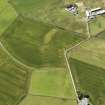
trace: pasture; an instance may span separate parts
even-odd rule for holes
[[[72,105],[76,105],[75,94],[72,85],[72,83],[65,68],[65,64],[63,54],[63,49],[72,46],[81,41],[85,39],[85,35],[81,35],[77,33],[73,32],[67,31],[57,26],[56,26],[39,21],[33,20],[26,17],[20,16],[17,14],[10,4],[5,1],[7,10],[6,9],[2,10],[0,23],[1,22],[0,40],[3,45],[6,49],[11,55],[9,58],[9,56],[5,51],[4,52],[2,47],[0,50],[0,62],[1,60],[0,69],[0,78],[1,76],[0,85],[1,85],[0,90],[0,104],[11,105],[17,105],[26,95],[31,94],[40,94],[45,96],[43,97],[49,96],[60,97],[62,98],[60,99],[54,98],[38,98],[35,100],[32,96],[28,101],[27,105],[28,104],[30,105],[30,101],[32,104],[35,102],[38,104],[45,104],[49,101],[51,105],[60,104],[64,105],[68,105],[70,102]],[[12,59],[11,56],[12,56],[18,60],[18,61],[30,66],[31,67],[37,67],[37,70],[33,71],[29,92],[28,91],[30,76],[31,70],[28,69],[19,64]],[[24,101],[27,102],[28,95]],[[43,67],[43,66],[48,68],[40,68],[38,67]],[[70,97],[70,99],[66,99],[66,97]],[[42,99],[42,102],[38,101]],[[44,70],[45,72],[42,71]],[[9,91],[4,91],[7,90]],[[63,100],[62,97],[64,98]]]
[[[78,43],[84,39],[86,38],[77,33],[72,32],[59,29],[47,24],[29,19],[22,17],[18,17],[14,23],[13,23],[11,27],[10,26],[6,32],[5,32],[1,38],[1,40],[4,45],[11,53],[12,54],[18,59],[28,65],[36,67],[40,67],[48,65],[51,66],[60,66],[60,67],[64,66],[64,57],[62,56],[63,54],[63,49],[74,45],[77,43]],[[47,44],[46,42],[47,40]],[[55,32],[52,32],[53,31]]]
[[[8,52],[17,60],[27,66],[35,68],[32,72],[31,78],[30,77],[31,70],[24,67],[16,62],[7,54],[3,50],[3,48],[0,48],[0,105],[36,105],[76,105],[76,98],[72,84],[71,79],[67,70],[65,61],[64,56],[64,48],[68,48],[72,47],[76,44],[86,39],[87,33],[87,29],[85,17],[85,11],[86,7],[90,8],[95,8],[98,6],[105,6],[104,0],[101,2],[94,2],[97,0],[87,0],[89,1],[83,0],[76,1],[70,0],[43,0],[43,2],[40,0],[8,0],[0,0],[0,41]],[[105,98],[104,92],[105,93],[105,82],[104,76],[105,70],[105,32],[103,31],[105,26],[104,21],[104,15],[102,16],[98,16],[96,19],[89,22],[90,34],[95,35],[101,32],[99,35],[83,43],[78,47],[72,50],[68,55],[70,63],[71,68],[77,89],[81,91],[90,95],[91,101],[94,105],[105,105],[104,97]],[[80,14],[76,16],[72,14],[65,10],[66,5],[73,2],[77,3],[79,6],[79,12]],[[32,80],[29,85],[30,78]]]
[[[30,71],[26,68],[23,67],[12,60],[4,51],[5,50],[2,50],[1,46],[0,49],[0,105],[13,105],[19,102],[22,97],[23,99],[24,95],[25,97],[28,91],[29,82],[28,82],[30,78],[30,72],[32,71]]]
[[[90,96],[90,100],[93,104],[94,105],[104,105],[105,103],[105,93],[104,95],[105,91],[105,69],[101,68],[97,66],[91,65],[87,63],[85,63],[76,59],[72,59],[71,57],[70,62],[71,68],[73,75],[74,76],[76,85],[78,90],[85,94],[88,94]]]
[[[92,8],[101,7],[105,7],[105,1],[103,0],[98,1],[96,0],[78,0],[81,1],[85,4],[87,8]]]
[[[105,93],[104,95],[105,89],[105,57],[105,31],[99,35],[94,38],[91,39],[81,44],[81,45],[74,49],[69,53],[70,55],[69,61],[70,63],[71,70],[73,74],[75,81],[75,82],[77,89],[86,94],[89,94],[93,105],[104,105],[105,103],[104,99],[105,97]]]
[[[58,27],[62,28],[66,30],[70,30],[75,32],[84,33],[82,34],[87,34],[86,21],[85,22],[83,14],[82,16],[80,15],[76,16],[72,14],[65,10],[65,8],[67,4],[65,0],[52,0],[54,1],[44,0],[43,2],[40,0],[33,0],[35,1],[31,0],[11,0],[10,2],[13,6],[16,9],[17,13],[21,14],[23,16],[36,20],[41,21],[46,23],[51,24]],[[81,13],[84,14],[84,12]]]
[[[64,68],[53,68],[49,67],[51,68],[41,68],[37,70],[33,71],[31,81],[29,92],[30,94],[37,95],[49,96],[60,97],[66,97],[64,98],[69,97],[67,98],[75,99],[75,95],[71,80],[71,77],[70,79],[66,69]]]
[[[12,105],[17,104],[20,100],[22,98],[27,94],[29,82],[28,84],[29,77],[27,76],[29,76],[31,71],[30,71],[27,69],[18,64],[9,57],[2,48],[0,45],[0,105]],[[17,15],[15,11],[12,7],[7,1],[8,0],[0,0],[0,38],[1,36],[6,29],[10,26],[15,19],[16,19]]]
[[[71,51],[71,55],[72,57],[87,63],[93,65],[100,67],[105,68],[104,64],[105,66],[105,56],[104,58],[105,54],[105,39],[103,38],[102,40],[102,37],[96,37],[98,38],[94,38],[82,44],[78,47],[74,49]]]
[[[12,7],[7,1],[8,0],[0,0],[0,37],[4,31],[9,27],[16,18],[17,17],[17,13],[16,12]]]

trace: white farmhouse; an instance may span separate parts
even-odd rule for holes
[[[69,5],[65,8],[65,9],[71,13],[76,14],[77,14],[77,8],[78,8],[76,4],[71,4]]]
[[[93,19],[98,15],[100,15],[105,14],[105,9],[103,9],[99,7],[98,8],[92,9],[90,9],[86,10],[86,13],[87,19]]]

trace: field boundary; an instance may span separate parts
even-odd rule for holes
[[[31,70],[35,70],[35,68],[33,67],[28,66],[17,59],[11,55],[8,51],[3,45],[1,41],[0,40],[0,45],[1,47],[7,55],[11,58],[13,58],[11,59],[17,63],[17,64],[21,65],[26,68]]]
[[[37,94],[29,93],[29,95],[35,96],[46,97],[55,98],[62,99],[71,100],[75,100],[75,99],[67,97],[55,96],[49,95]]]

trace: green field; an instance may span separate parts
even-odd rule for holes
[[[94,38],[82,44],[78,47],[71,51],[71,53],[72,57],[87,63],[93,65],[100,67],[105,68],[104,64],[105,66],[105,39],[101,37],[101,39],[99,36],[98,38]]]
[[[65,68],[39,68],[41,69],[36,69],[32,74],[30,87],[28,95],[23,101],[23,102],[19,104],[22,105],[28,105],[32,104],[31,105],[35,104],[44,105],[48,104],[49,105],[66,105],[70,104],[72,105],[76,105],[75,93],[74,92],[73,86],[71,82],[71,78],[69,78],[69,74],[68,76],[67,72]]]
[[[81,41],[86,37],[83,37],[77,33],[66,31],[59,29],[41,22],[35,21],[22,17],[18,17],[16,21],[12,24],[12,26],[8,28],[8,29],[3,35],[1,38],[1,40],[4,45],[8,50],[9,51],[17,58],[21,61],[28,65],[35,66],[35,67],[40,66],[47,66],[45,65],[54,66],[63,66],[64,64],[63,50],[64,48],[72,46]],[[46,42],[47,39],[47,44]],[[53,31],[55,32],[52,32]]]
[[[68,74],[65,68],[65,64],[63,52],[64,48],[71,47],[77,43],[78,43],[84,39],[86,38],[82,36],[77,33],[67,31],[59,29],[58,28],[42,22],[36,21],[23,17],[19,16],[12,24],[3,34],[0,39],[3,45],[11,55],[21,62],[25,64],[30,66],[37,67],[37,70],[33,71],[32,75],[31,84],[29,92],[31,94],[40,94],[45,96],[64,97],[69,97],[74,100],[75,100],[75,94],[73,89],[71,80],[68,76],[67,74]],[[70,103],[74,103],[73,105],[77,102],[74,101]],[[39,67],[45,67],[40,69]],[[52,102],[51,102],[52,104],[54,103]],[[65,36],[66,34],[66,38]]]
[[[43,2],[40,0],[33,0],[35,1],[31,0],[12,0],[10,1],[14,8],[16,9],[17,13],[21,14],[21,15],[35,20],[42,21],[46,23],[51,24],[60,28],[63,28],[64,29],[73,31],[81,33],[85,33],[85,34],[87,33],[86,22],[84,19],[83,15],[74,16],[74,15],[69,13],[69,12],[65,10],[65,7],[67,4],[65,0],[52,0],[54,1],[44,0]],[[81,8],[79,13],[84,14],[84,11],[81,12]]]
[[[7,4],[7,0],[0,0],[0,37],[4,31],[9,27],[11,23],[15,20],[17,16],[16,12],[8,2]]]
[[[27,95],[28,90],[29,80],[30,72],[32,71],[30,71],[26,68],[18,64],[9,57],[5,52],[1,46],[0,47],[0,105],[12,105],[17,104],[20,100],[22,98]],[[15,11],[9,3],[7,3],[7,0],[0,0],[0,37],[6,29],[10,26],[15,19],[16,19],[17,15]]]
[[[105,1],[103,0],[98,1],[96,0],[81,0],[79,1],[83,1],[86,6],[86,7],[90,8],[103,7],[105,6]]]
[[[74,76],[78,76],[73,78],[77,79],[75,81],[75,82],[77,85],[77,89],[84,93],[84,94],[88,94],[90,97],[91,101],[93,104],[94,105],[104,105],[105,103],[105,93],[104,95],[105,91],[105,69],[100,68],[96,66],[88,64],[78,60],[74,59],[70,59],[71,70],[72,70]]]
[[[70,97],[72,100],[75,96],[73,88],[71,81],[70,83],[71,79],[69,77],[65,68],[42,68],[34,71],[33,71],[31,80],[31,84],[29,93],[37,95],[38,93],[38,95],[53,96],[58,97],[56,96],[61,97]]]
[[[105,31],[98,36],[94,38],[93,38],[86,42],[81,44],[81,45],[71,51],[70,54],[71,56],[69,60],[70,60],[71,71],[73,72],[73,77],[74,75],[76,85],[78,90],[82,90],[80,91],[82,92],[90,95],[91,100],[94,105],[104,105],[105,103],[104,99],[105,97],[105,93],[104,95],[105,89],[105,76],[104,78],[105,72]]]
[[[27,94],[29,82],[28,84],[28,81],[31,70],[30,73],[28,69],[23,67],[15,62],[3,51],[1,47],[0,48],[0,105],[12,105],[16,103],[16,101],[18,102],[19,100]]]
[[[96,0],[62,0],[65,2],[69,4],[70,3],[82,3],[80,2],[84,3],[85,6],[89,8],[95,8],[100,6],[103,7],[105,6],[105,1],[103,0],[98,1]]]

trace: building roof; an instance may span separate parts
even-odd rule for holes
[[[92,19],[90,18],[94,18],[98,15],[104,14],[105,13],[105,9],[103,9],[99,7],[98,8],[87,10],[86,9],[86,14],[87,18]]]
[[[75,4],[72,4],[68,5],[65,9],[70,12],[74,14],[77,12],[77,5]]]
[[[91,9],[91,12],[101,10],[103,8],[99,7],[97,8]]]
[[[79,105],[88,105],[89,103],[89,99],[87,98],[83,98],[83,99],[79,101]]]

